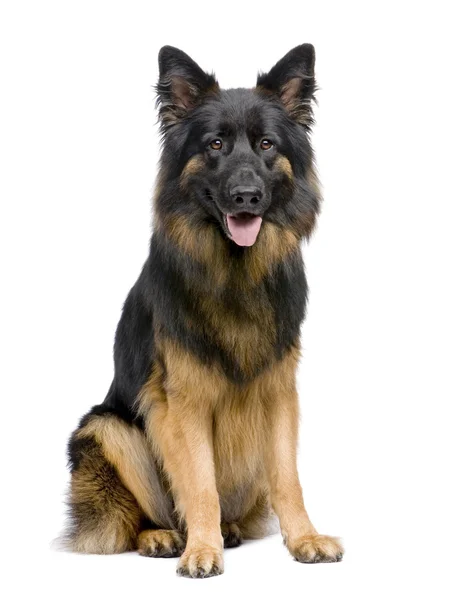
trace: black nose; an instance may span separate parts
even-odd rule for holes
[[[235,186],[230,190],[230,194],[233,201],[240,207],[240,206],[245,210],[249,207],[253,207],[259,203],[263,195],[262,191],[258,187],[250,186]]]

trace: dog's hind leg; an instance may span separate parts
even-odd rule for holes
[[[269,497],[269,493],[267,489],[258,487],[253,489],[253,496],[248,502],[242,515],[237,517],[232,520],[223,520],[221,523],[221,530],[224,540],[224,548],[230,548],[240,546],[244,539],[258,539],[276,531],[276,523],[273,524],[271,507]],[[222,516],[232,517],[232,509]]]
[[[182,556],[186,543],[184,534],[174,529],[167,530],[165,529],[149,529],[141,532],[138,538],[138,552],[143,556],[163,558]]]
[[[133,549],[140,528],[141,510],[132,493],[124,486],[116,469],[105,457],[101,444],[93,437],[83,437],[72,443],[73,451],[79,455],[76,465],[71,476],[69,499],[70,523],[66,536],[67,545],[71,550],[84,553],[109,554],[122,552]]]
[[[144,519],[159,527],[174,528],[172,517],[173,504],[164,487],[145,437],[139,428],[124,421],[113,414],[108,413],[102,415],[90,414],[82,420],[81,425],[72,436],[69,445],[71,476],[69,499],[70,523],[66,537],[67,545],[74,551],[86,553],[110,554],[138,548],[138,538]]]
[[[224,543],[224,548],[233,548],[242,544],[243,538],[241,531],[236,523],[221,523],[221,532],[223,537]]]

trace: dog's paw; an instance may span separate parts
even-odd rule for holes
[[[194,578],[206,578],[222,574],[224,570],[223,555],[220,551],[211,547],[201,547],[199,548],[187,549],[181,557],[177,569],[177,574],[182,576]]]
[[[234,523],[226,524],[228,523],[221,523],[221,530],[224,541],[224,548],[232,548],[241,545],[242,541],[242,537],[241,532],[238,526]]]
[[[138,551],[142,556],[153,557],[160,557],[164,558],[181,556],[184,550],[185,542],[183,538],[179,532],[175,530],[145,530],[140,533],[138,539]]]
[[[321,563],[338,562],[342,560],[344,550],[338,538],[316,534],[303,536],[291,543],[287,543],[288,548],[293,557],[299,562],[306,563]]]

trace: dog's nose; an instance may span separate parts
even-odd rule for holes
[[[258,187],[252,186],[236,186],[230,189],[230,195],[235,204],[242,208],[242,210],[246,211],[248,207],[255,207],[260,201],[263,195],[262,191]]]

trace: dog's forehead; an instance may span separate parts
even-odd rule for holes
[[[265,123],[272,118],[275,111],[275,105],[262,97],[253,89],[238,88],[240,89],[234,89],[222,90],[216,97],[208,100],[203,108],[206,124],[210,130],[221,129],[227,129],[233,132],[237,132],[260,127]]]

